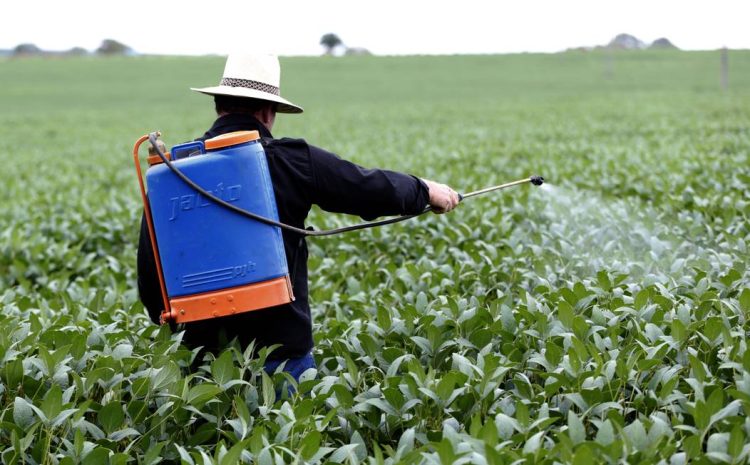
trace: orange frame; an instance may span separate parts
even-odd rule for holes
[[[163,309],[160,316],[160,323],[164,324],[172,322],[177,324],[208,319],[267,308],[292,302],[294,298],[292,284],[288,275],[282,277],[238,287],[179,297],[170,300],[166,288],[150,207],[144,182],[138,153],[141,145],[149,139],[149,135],[144,135],[136,141],[133,151],[133,156],[139,183],[149,235],[158,275],[163,304]],[[156,132],[157,137],[162,134]]]
[[[157,270],[164,308],[160,317],[160,324],[167,324],[171,318],[169,301],[164,280],[160,258],[156,241],[151,212],[143,179],[138,152],[140,147],[149,137],[149,135],[144,135],[139,138],[134,145],[133,156],[139,183],[149,235]],[[157,137],[161,135],[157,132]]]

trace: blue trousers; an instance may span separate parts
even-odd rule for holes
[[[312,354],[311,352],[301,357],[285,360],[267,360],[264,366],[265,371],[269,374],[273,374],[282,363],[286,362],[283,371],[288,372],[298,381],[302,373],[307,369],[316,367]]]

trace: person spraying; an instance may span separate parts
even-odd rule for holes
[[[202,142],[228,137],[238,131],[256,131],[262,140],[279,222],[294,228],[282,229],[283,248],[291,279],[290,302],[272,307],[184,323],[184,343],[191,348],[202,347],[204,351],[217,353],[236,338],[243,348],[254,341],[256,349],[280,344],[268,357],[265,368],[270,372],[284,361],[286,370],[297,379],[306,369],[314,367],[312,325],[308,296],[307,247],[304,234],[297,233],[292,229],[305,230],[305,220],[312,206],[317,205],[325,211],[356,215],[368,220],[383,216],[421,214],[428,208],[436,213],[447,213],[460,203],[459,193],[446,185],[398,172],[379,169],[366,169],[300,139],[276,138],[271,133],[278,113],[293,114],[303,112],[302,108],[283,98],[280,92],[280,65],[277,57],[270,55],[229,55],[219,86],[191,89],[214,97],[217,119],[209,130],[196,140]],[[139,296],[154,323],[162,323],[165,307],[154,250],[154,242],[144,215],[141,227],[137,261]],[[177,215],[179,205],[175,204],[171,214]]]

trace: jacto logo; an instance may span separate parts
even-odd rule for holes
[[[198,286],[231,279],[244,277],[256,271],[256,263],[249,260],[248,262],[233,266],[223,268],[204,271],[188,274],[182,276],[182,286],[187,287]]]
[[[185,212],[193,210],[197,208],[203,208],[214,204],[204,196],[196,192],[195,194],[190,194],[169,198],[171,215],[168,221],[175,221],[181,212]],[[223,183],[219,183],[214,190],[206,190],[211,194],[222,200],[229,202],[234,202],[240,199],[241,188],[240,184],[225,187]]]

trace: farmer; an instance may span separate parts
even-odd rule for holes
[[[223,76],[218,86],[191,90],[214,96],[215,109],[218,117],[212,126],[199,140],[204,140],[234,131],[257,130],[261,136],[270,140],[265,147],[277,205],[280,222],[302,228],[313,203],[327,211],[357,215],[368,220],[381,216],[420,213],[428,203],[436,213],[445,213],[455,208],[459,201],[458,194],[447,186],[393,171],[363,168],[300,139],[274,139],[271,132],[277,113],[302,113],[302,108],[283,98],[280,93],[280,66],[276,56],[230,55],[227,60]],[[205,351],[218,352],[236,338],[244,348],[254,340],[257,348],[281,344],[269,357],[265,369],[271,373],[286,360],[284,369],[298,379],[303,371],[314,366],[311,350],[313,346],[311,315],[308,300],[307,246],[304,239],[297,234],[283,229],[283,240],[296,300],[286,305],[214,319],[185,323],[183,342],[191,348],[202,346]],[[138,284],[140,297],[152,320],[158,324],[163,305],[153,253],[146,223],[142,220],[138,253]]]

